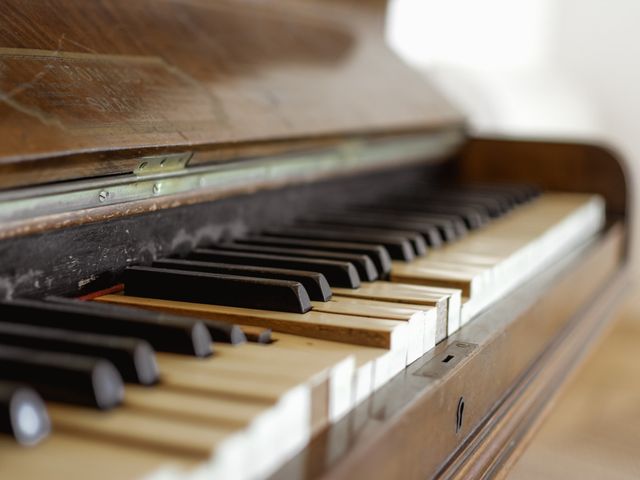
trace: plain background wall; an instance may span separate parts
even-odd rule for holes
[[[479,133],[494,133],[531,137],[587,138],[610,143],[626,157],[636,192],[640,186],[640,0],[447,0],[392,0],[389,9],[388,38],[391,45],[409,62],[429,75],[469,117],[472,128]],[[634,231],[638,232],[639,221],[635,221]],[[635,247],[636,259],[640,249]]]

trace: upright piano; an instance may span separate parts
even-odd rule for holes
[[[408,68],[384,43],[385,0],[100,0],[2,0],[0,7],[0,478],[13,479],[146,479],[481,478],[505,476],[564,384],[605,329],[628,284],[628,183],[622,158],[603,144],[470,136],[463,115],[422,76]]]

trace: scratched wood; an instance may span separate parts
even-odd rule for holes
[[[384,8],[368,8],[382,2],[300,2],[281,0],[241,6],[230,0],[203,1],[108,0],[94,3],[77,0],[4,0],[0,5],[0,148],[0,187],[43,181],[131,171],[135,163],[131,159],[144,153],[172,150],[198,150],[194,163],[219,158],[218,146],[235,156],[244,144],[254,153],[262,142],[270,150],[288,146],[281,141],[307,139],[314,142],[351,135],[416,131],[461,124],[461,116],[427,82],[397,59],[385,45],[381,25]]]
[[[408,329],[404,321],[319,312],[312,310],[302,314],[193,303],[122,295],[103,295],[96,300],[103,302],[169,312],[175,314],[271,328],[276,331],[310,337],[378,348],[395,349],[406,349]]]

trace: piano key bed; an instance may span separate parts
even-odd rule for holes
[[[90,478],[264,478],[274,473],[318,435],[367,402],[407,368],[530,279],[540,275],[593,239],[604,227],[605,211],[601,197],[583,194],[543,193],[527,186],[468,187],[455,192],[422,191],[385,198],[379,202],[315,211],[289,225],[266,228],[241,237],[199,246],[186,254],[126,268],[119,287],[84,298],[17,299],[0,303],[0,419],[0,477],[5,478],[73,478],[80,471],[92,471]],[[47,461],[28,462],[36,454]]]

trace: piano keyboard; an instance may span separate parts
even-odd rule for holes
[[[302,448],[317,431],[338,420],[408,366],[521,283],[596,234],[604,223],[604,204],[598,196],[551,193],[540,195],[529,187],[480,187],[447,193],[428,191],[389,198],[374,205],[353,205],[339,211],[328,206],[288,226],[268,228],[242,238],[197,247],[183,258],[159,259],[150,265],[129,267],[123,275],[124,290],[95,295],[94,301],[59,299],[5,301],[0,304],[0,397],[2,408],[0,446],[0,477],[5,478],[141,478],[264,478]]]

